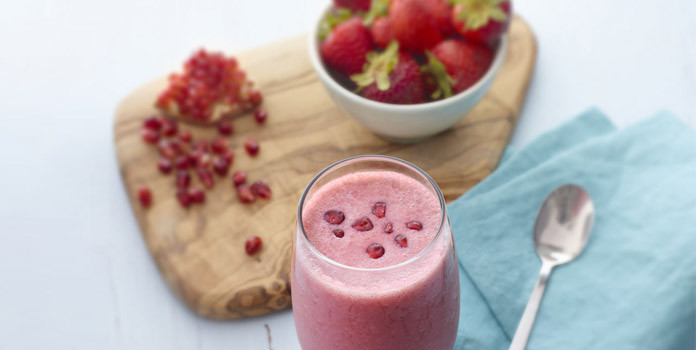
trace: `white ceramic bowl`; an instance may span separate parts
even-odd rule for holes
[[[413,143],[434,135],[451,127],[463,118],[468,112],[483,96],[488,90],[503,62],[508,38],[503,37],[496,49],[492,63],[485,75],[475,84],[466,90],[446,99],[426,103],[405,105],[383,103],[367,99],[345,88],[331,77],[322,60],[319,51],[318,22],[313,26],[309,39],[309,54],[313,67],[322,83],[335,103],[373,132],[390,141],[402,143]]]

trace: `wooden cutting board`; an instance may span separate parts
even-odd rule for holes
[[[532,30],[517,16],[510,27],[508,51],[503,65],[489,92],[471,112],[455,127],[426,141],[411,145],[392,144],[376,137],[335,105],[321,86],[309,62],[306,37],[292,38],[236,55],[241,64],[264,94],[263,106],[270,112],[265,126],[257,126],[249,114],[235,120],[235,134],[230,138],[237,155],[231,170],[246,169],[250,181],[262,179],[271,185],[274,198],[245,205],[238,202],[229,177],[216,180],[216,187],[207,193],[207,203],[186,210],[180,207],[175,197],[174,176],[162,176],[156,168],[157,150],[140,139],[141,120],[156,112],[152,103],[167,82],[164,76],[139,88],[121,102],[115,115],[114,138],[120,171],[134,212],[148,248],[165,280],[184,303],[199,315],[219,319],[230,319],[264,314],[290,306],[290,264],[297,205],[302,191],[315,173],[334,162],[357,154],[386,154],[407,160],[426,170],[437,182],[448,200],[453,200],[484,178],[495,169],[517,121],[536,60],[536,43]],[[244,254],[244,242],[251,234],[263,238],[263,248],[255,258]],[[147,210],[142,209],[134,193],[145,184],[153,191],[153,205]],[[250,158],[243,150],[243,140],[252,135],[260,139],[261,151],[257,158]],[[181,124],[180,129],[191,130],[195,137],[216,137],[216,128]]]

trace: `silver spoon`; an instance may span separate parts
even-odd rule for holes
[[[549,194],[542,205],[537,216],[534,231],[534,242],[537,253],[542,261],[542,265],[538,280],[533,290],[511,343],[510,350],[521,350],[525,348],[532,329],[539,306],[550,274],[554,266],[566,263],[576,258],[584,250],[592,229],[594,218],[594,207],[590,197],[584,189],[576,185],[569,185],[559,187]]]

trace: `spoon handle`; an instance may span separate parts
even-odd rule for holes
[[[538,280],[532,292],[516,331],[509,349],[512,350],[521,350],[525,349],[529,337],[531,333],[537,312],[544,293],[548,278],[553,267],[553,264],[545,261],[543,261]]]

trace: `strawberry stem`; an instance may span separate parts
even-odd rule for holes
[[[392,41],[383,52],[379,53],[375,51],[369,52],[366,57],[367,61],[363,68],[363,73],[351,75],[350,79],[356,83],[358,87],[357,91],[359,92],[362,88],[366,87],[376,82],[378,90],[387,91],[390,87],[389,75],[398,62],[398,50],[399,46],[397,41]]]
[[[428,64],[422,68],[422,70],[431,74],[435,80],[438,88],[431,94],[431,98],[438,99],[442,97],[446,98],[453,95],[452,87],[456,82],[447,72],[444,64],[439,60],[430,51],[426,51],[426,55],[428,59]]]

